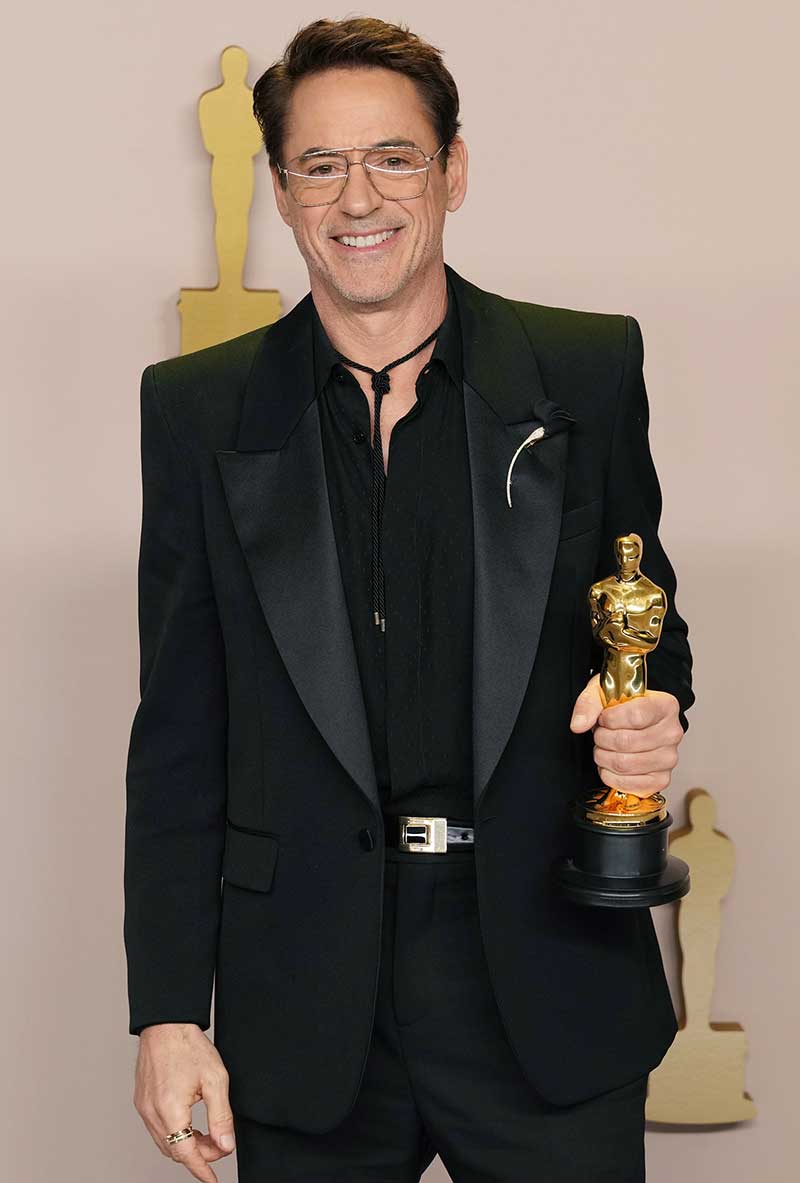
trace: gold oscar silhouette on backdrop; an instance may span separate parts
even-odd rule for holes
[[[714,826],[716,808],[712,796],[702,789],[693,789],[687,796],[689,824],[673,834],[669,849],[690,863],[692,891],[678,903],[678,936],[682,954],[682,987],[685,1014],[684,1023],[664,1059],[650,1075],[645,1117],[651,1122],[683,1124],[732,1123],[753,1118],[757,1112],[751,1097],[743,1090],[746,1034],[737,1022],[710,1022],[717,946],[720,934],[720,904],[728,890],[734,872],[734,844]]]
[[[247,85],[248,55],[239,46],[229,46],[221,53],[220,64],[223,84],[201,94],[198,104],[198,116],[204,144],[212,158],[211,177],[212,199],[216,215],[215,240],[219,282],[213,289],[182,289],[178,303],[181,319],[181,354],[189,353],[250,331],[279,319],[282,313],[279,293],[273,290],[261,291],[243,288],[242,282],[248,241],[248,221],[254,186],[253,158],[264,148],[260,130],[252,111],[252,91]]]

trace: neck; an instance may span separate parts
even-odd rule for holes
[[[445,269],[440,263],[438,269],[420,274],[415,280],[385,300],[369,303],[345,299],[336,289],[315,280],[315,274],[311,272],[311,294],[320,319],[333,346],[345,356],[377,370],[414,349],[444,320],[447,312],[447,287]],[[435,339],[425,349],[391,371],[392,377],[418,373],[432,356],[436,343]]]

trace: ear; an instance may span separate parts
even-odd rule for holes
[[[448,196],[446,208],[449,212],[455,212],[462,204],[466,196],[468,175],[468,150],[465,142],[458,133],[451,142],[446,171],[443,175],[447,186]]]

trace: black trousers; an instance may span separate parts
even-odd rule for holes
[[[239,1183],[334,1180],[351,1183],[416,1183],[438,1152],[454,1183],[638,1183],[645,1179],[644,1126],[647,1075],[600,1096],[570,1107],[555,1107],[540,1097],[523,1075],[507,1041],[491,987],[480,935],[473,849],[464,848],[444,854],[416,854],[387,848],[382,955],[373,1038],[358,1096],[346,1119],[331,1132],[312,1134],[264,1124],[234,1113]]]

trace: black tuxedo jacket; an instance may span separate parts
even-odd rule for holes
[[[383,828],[367,726],[330,515],[311,363],[311,293],[277,322],[216,346],[146,367],[141,388],[142,531],[139,556],[140,694],[128,750],[124,886],[131,1033],[150,1023],[188,1020],[208,1029],[214,992],[215,1041],[229,1073],[232,1108],[264,1122],[323,1132],[340,1122],[355,1101],[370,1041],[382,926]],[[482,933],[495,994],[511,1046],[531,1084],[551,1103],[569,1105],[621,1085],[659,1064],[677,1027],[650,911],[583,908],[559,898],[550,885],[551,864],[567,848],[568,804],[579,790],[600,782],[592,759],[593,739],[568,730],[574,700],[602,656],[591,638],[586,596],[591,582],[614,571],[613,538],[635,530],[644,539],[643,570],[669,597],[662,638],[648,662],[649,686],[676,694],[684,714],[693,701],[687,627],[675,608],[675,574],[658,536],[662,494],[650,454],[641,332],[632,316],[588,313],[516,301],[479,289],[448,268],[458,303],[464,350],[464,394],[473,500],[475,559],[473,732],[476,860]],[[523,451],[514,465],[511,509],[504,490],[508,463],[522,440],[555,408],[574,420]]]

